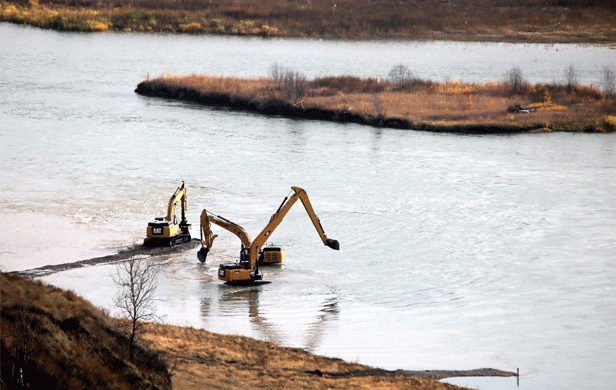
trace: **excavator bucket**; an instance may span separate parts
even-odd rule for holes
[[[339,243],[337,240],[331,239],[328,238],[326,241],[326,245],[332,249],[337,250],[339,250],[340,246],[339,247]]]
[[[209,249],[206,247],[202,247],[198,252],[197,256],[199,261],[202,263],[205,263]]]

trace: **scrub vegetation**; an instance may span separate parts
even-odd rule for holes
[[[0,273],[0,335],[2,358],[2,389],[34,388],[45,389],[108,389],[185,390],[214,388],[231,390],[240,388],[267,389],[279,388],[292,389],[369,389],[454,390],[460,388],[436,380],[411,376],[408,372],[384,371],[336,359],[317,356],[298,349],[284,348],[268,343],[240,336],[215,334],[197,329],[149,323],[144,325],[145,333],[135,351],[133,362],[129,360],[129,336],[117,331],[121,321],[110,317],[73,293],[16,275]],[[510,376],[514,373],[483,368],[466,374]],[[448,373],[459,376],[464,372]]]
[[[119,31],[170,32],[198,34],[224,34],[326,38],[337,39],[435,39],[481,41],[553,42],[598,42],[613,43],[616,39],[616,3],[612,0],[422,0],[280,0],[266,1],[244,0],[175,0],[2,0],[0,8],[0,20],[59,30],[94,31],[114,30]]]
[[[505,75],[503,80],[480,84],[471,84],[456,80],[443,82],[437,82],[415,78],[412,71],[403,65],[397,65],[392,68],[387,79],[361,78],[350,76],[324,77],[309,80],[298,72],[273,65],[269,77],[253,78],[234,78],[196,75],[178,76],[168,74],[140,83],[136,90],[138,94],[193,101],[210,106],[223,106],[266,114],[310,119],[357,123],[383,127],[423,130],[475,133],[497,133],[535,131],[613,132],[616,107],[613,91],[613,71],[606,69],[606,78],[603,88],[592,85],[581,85],[576,82],[575,71],[571,66],[563,71],[568,78],[561,84],[530,84],[526,82],[520,69],[515,67]]]

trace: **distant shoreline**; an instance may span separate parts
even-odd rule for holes
[[[8,1],[0,2],[0,21],[29,25],[51,30],[88,32],[109,31],[274,37],[305,38],[347,40],[394,40],[398,41],[433,40],[479,42],[558,43],[616,44],[616,5],[607,0],[585,5],[570,4],[564,7],[563,1],[545,1],[538,5],[530,1],[517,1],[513,6],[510,0],[489,0],[480,5],[469,0],[450,2],[427,0],[418,3],[383,0],[377,4],[367,0],[339,0],[335,2],[318,0],[302,1],[290,3],[285,1],[257,2],[253,0],[240,0],[230,3],[186,1],[169,3],[162,0],[135,2],[128,0],[103,1],[74,0],[69,7],[59,0],[51,0],[47,3]]]

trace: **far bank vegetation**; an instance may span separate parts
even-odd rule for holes
[[[425,129],[435,128],[442,130],[473,127],[518,129],[523,130],[607,132],[616,131],[616,110],[614,70],[608,67],[604,71],[602,86],[582,85],[577,82],[577,71],[573,64],[563,70],[563,83],[531,84],[524,79],[522,70],[516,66],[511,69],[498,81],[470,84],[457,80],[438,82],[417,78],[409,68],[402,64],[392,67],[387,78],[361,78],[353,76],[321,77],[309,80],[299,72],[275,64],[270,67],[269,77],[251,78],[232,78],[220,76],[195,75],[179,76],[167,74],[140,84],[136,92],[143,94],[198,101],[204,104],[218,105],[216,99],[224,95],[226,102],[240,101],[250,110],[277,114],[276,106],[291,106],[303,111],[316,113],[310,119],[318,119],[319,111],[338,113],[338,118],[351,118],[358,123],[381,124],[390,121],[409,124],[410,128]]]
[[[465,0],[448,1],[436,0],[299,0],[290,2],[286,0],[259,1],[253,0],[212,0],[208,1],[192,0],[167,1],[163,0],[4,0],[0,2],[0,20],[58,30],[81,31],[125,31],[303,37],[337,39],[429,39],[483,41],[550,42],[579,42],[612,43],[616,40],[616,3],[612,0]]]

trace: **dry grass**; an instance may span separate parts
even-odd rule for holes
[[[3,389],[21,388],[19,370],[23,369],[23,384],[33,388],[80,389],[131,389],[136,387],[153,390],[170,388],[170,381],[165,363],[154,354],[142,348],[138,350],[136,359],[132,362],[127,361],[128,342],[125,336],[117,332],[112,319],[72,292],[62,290],[17,276],[1,273],[0,278],[1,291],[0,300],[0,334],[2,361],[2,377]]]
[[[227,34],[358,39],[443,39],[503,41],[562,42],[616,42],[616,4],[611,0],[525,0],[513,2],[509,0],[410,0],[406,1],[386,0],[300,0],[296,1],[282,0],[263,1],[247,0],[180,0],[171,2],[163,0],[49,0],[38,2],[34,0],[2,1],[0,20],[30,24],[45,28],[80,30],[168,31],[190,33]]]
[[[249,109],[268,113],[281,114],[276,110],[270,110],[271,106],[291,104],[308,112],[313,109],[339,113],[336,118],[347,116],[362,119],[357,123],[383,123],[390,119],[409,123],[410,128],[424,128],[434,126],[441,129],[465,127],[471,126],[530,129],[605,132],[615,131],[606,117],[616,114],[616,104],[614,98],[609,99],[593,86],[574,86],[571,90],[560,85],[543,84],[525,85],[516,94],[512,93],[506,83],[467,84],[459,81],[437,82],[415,80],[402,90],[384,80],[362,79],[347,76],[322,78],[306,82],[304,97],[297,100],[289,100],[283,86],[278,85],[268,78],[245,79],[210,76],[174,76],[169,74],[144,83],[154,91],[166,91],[160,95],[174,98],[210,102],[203,97],[222,95],[231,106],[234,100],[244,101]],[[519,113],[507,111],[515,104],[534,109],[531,113]]]
[[[174,368],[172,379],[174,390],[191,390],[197,388],[234,389],[246,386],[253,389],[424,389],[457,389],[457,387],[434,380],[413,378],[402,376],[375,375],[359,376],[359,372],[375,372],[369,367],[345,362],[341,360],[316,356],[297,349],[278,347],[273,344],[256,340],[241,336],[215,334],[202,330],[165,325],[150,325],[146,334],[147,341],[153,348],[160,349]],[[334,377],[333,373],[355,373],[354,376]],[[314,372],[319,369],[325,375],[319,376],[308,372]]]

